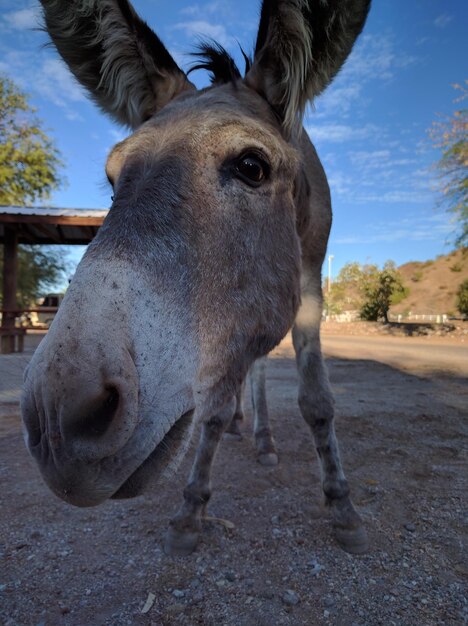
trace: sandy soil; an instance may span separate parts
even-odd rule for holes
[[[425,338],[429,351],[419,350],[411,338],[384,341],[376,337],[344,338],[323,336],[337,404],[337,428],[347,475],[370,536],[370,553],[356,558],[341,551],[333,542],[326,511],[322,508],[317,464],[313,444],[295,403],[296,374],[290,341],[286,340],[272,355],[268,373],[269,407],[281,459],[278,468],[265,468],[256,463],[251,438],[251,410],[246,402],[245,438],[240,442],[224,441],[216,461],[211,514],[231,521],[233,528],[209,522],[197,551],[189,558],[166,558],[160,546],[169,519],[178,507],[191,458],[186,459],[171,485],[131,501],[112,501],[94,509],[74,509],[57,500],[43,484],[25,450],[20,434],[17,402],[0,405],[0,530],[1,536],[0,623],[10,626],[148,625],[271,626],[281,625],[404,626],[460,625],[467,622],[465,598],[467,567],[463,559],[463,530],[466,526],[466,425],[468,368],[466,350],[452,354],[453,340]]]

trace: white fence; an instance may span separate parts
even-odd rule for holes
[[[388,320],[398,322],[419,322],[436,323],[438,324],[447,322],[448,316],[444,314],[413,314],[402,316],[404,315],[394,315],[390,314]]]
[[[448,316],[444,314],[421,314],[397,315],[389,314],[389,321],[401,323],[406,322],[413,322],[444,324],[448,321]],[[360,321],[359,311],[347,311],[340,314],[324,315],[324,321],[330,321],[346,323],[347,322]]]

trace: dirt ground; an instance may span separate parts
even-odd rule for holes
[[[465,344],[442,338],[395,338],[367,337],[342,338],[324,333],[324,344],[337,404],[337,430],[344,462],[356,504],[363,515],[370,539],[370,553],[357,558],[344,553],[334,544],[326,510],[322,507],[318,470],[313,443],[296,405],[296,376],[292,348],[288,339],[273,353],[268,370],[268,388],[271,419],[280,454],[280,466],[266,469],[256,462],[252,444],[251,411],[247,402],[243,441],[223,441],[214,469],[214,493],[210,507],[210,514],[232,522],[232,529],[210,521],[194,555],[184,558],[165,557],[161,548],[164,531],[179,505],[193,449],[172,482],[157,491],[130,501],[112,501],[93,509],[74,509],[55,498],[44,486],[22,443],[17,401],[0,404],[0,555],[0,623],[6,626],[164,625],[243,626],[307,625],[366,626],[466,625],[468,616],[464,596],[468,571],[463,548],[466,525],[468,356]]]

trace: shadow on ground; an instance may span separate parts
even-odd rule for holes
[[[289,348],[276,351],[268,366],[268,394],[272,423],[280,454],[280,466],[270,469],[257,465],[251,441],[251,412],[248,406],[243,442],[223,441],[215,466],[211,514],[230,520],[236,526],[230,530],[218,524],[208,525],[198,550],[189,558],[168,558],[160,550],[165,527],[179,505],[191,458],[187,458],[174,479],[155,491],[132,501],[112,501],[93,509],[74,509],[57,500],[43,485],[24,448],[19,429],[17,403],[4,404],[0,446],[2,488],[0,496],[0,527],[2,539],[1,622],[7,625],[121,625],[125,624],[258,626],[334,624],[344,626],[391,624],[406,626],[455,625],[463,622],[463,591],[467,570],[462,560],[463,496],[466,491],[466,429],[462,417],[466,404],[466,381],[453,376],[415,376],[375,361],[332,359],[328,361],[337,406],[337,427],[344,463],[356,502],[365,518],[371,541],[371,553],[358,558],[342,553],[332,540],[327,515],[321,504],[318,470],[312,440],[296,406],[296,372]],[[140,613],[150,592],[155,596],[149,613]]]

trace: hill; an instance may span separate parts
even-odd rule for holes
[[[457,250],[447,255],[440,255],[436,259],[423,262],[410,262],[403,265],[398,268],[403,278],[404,285],[410,290],[408,296],[390,309],[393,314],[401,314],[410,312],[414,314],[446,314],[451,315],[458,314],[456,303],[457,299],[456,294],[461,283],[468,278],[468,256],[467,251]]]
[[[391,307],[390,314],[395,315],[458,315],[457,304],[457,292],[461,284],[468,279],[468,249],[460,249],[445,255],[440,255],[435,260],[409,262],[396,268],[400,274],[405,288],[406,296],[402,297],[399,302]],[[343,267],[333,283],[330,294],[325,281],[324,288],[324,293],[332,314],[346,314],[357,315],[362,305],[363,299],[362,287],[364,278],[377,269],[375,266],[361,266],[357,263],[349,263]]]

